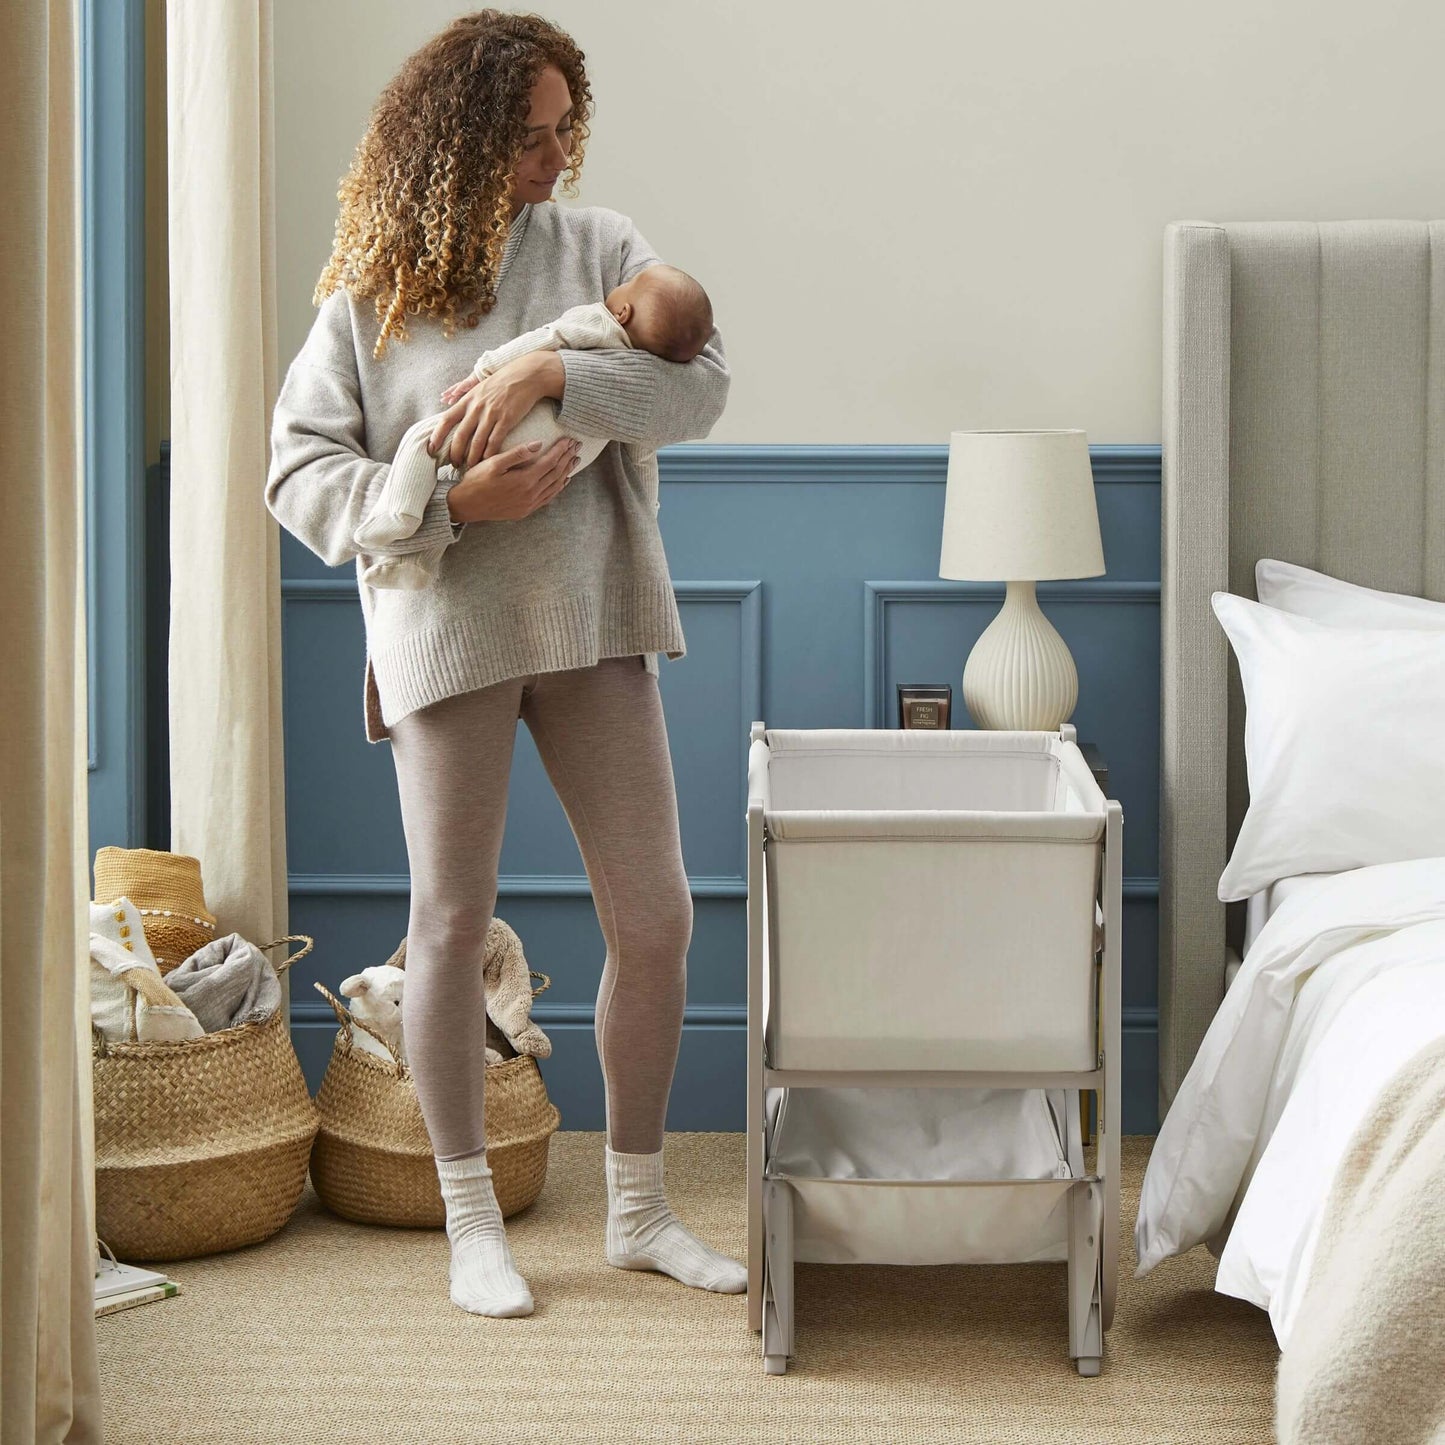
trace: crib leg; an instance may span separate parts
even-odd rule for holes
[[[765,1294],[763,1304],[763,1345],[765,1374],[778,1375],[786,1373],[788,1356],[781,1342],[781,1332],[776,1303],[769,1289]]]
[[[764,1179],[763,1184],[765,1247],[763,1338],[764,1368],[769,1375],[786,1372],[788,1358],[794,1353],[794,1276],[791,1187],[784,1181]]]
[[[1069,1320],[1069,1352],[1081,1376],[1096,1376],[1100,1373],[1103,1348],[1101,1281],[1102,1238],[1101,1234],[1102,1212],[1101,1187],[1096,1181],[1072,1188],[1069,1194],[1068,1308]]]

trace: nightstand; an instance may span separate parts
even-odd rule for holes
[[[1108,765],[1100,749],[1096,744],[1080,742],[1078,746],[1083,757],[1101,790],[1108,798]]]
[[[1101,791],[1108,797],[1108,765],[1100,748],[1096,744],[1080,742],[1078,746],[1083,757]],[[1081,1091],[1079,1099],[1082,1141],[1085,1145],[1092,1144],[1097,1096],[1096,1091]],[[1098,1045],[1102,1048],[1102,1038],[1100,1034],[1096,1036]],[[1101,1029],[1102,1018],[1095,1027]]]

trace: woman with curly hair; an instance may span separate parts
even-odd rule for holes
[[[419,591],[360,589],[367,642],[364,705],[368,741],[391,740],[411,876],[404,1021],[408,1052],[445,1200],[452,1300],[465,1310],[497,1317],[530,1314],[534,1301],[508,1246],[485,1155],[483,948],[492,916],[517,719],[525,721],[577,839],[607,945],[594,1022],[606,1093],[607,1263],[662,1271],[697,1288],[744,1291],[746,1269],[700,1242],[671,1211],[663,1191],[663,1127],[681,1036],[693,908],[681,850],[674,781],[658,684],[656,652],[679,659],[686,648],[657,522],[657,447],[707,435],[725,405],[730,378],[717,329],[687,363],[628,348],[531,351],[484,378],[443,414],[435,438],[443,468],[416,533],[391,545],[394,555],[441,547],[435,580]],[[459,18],[410,57],[381,94],[345,179],[333,254],[315,291],[319,315],[280,387],[265,502],[284,527],[330,566],[361,558],[353,533],[374,505],[402,435],[487,350],[607,294],[659,260],[628,218],[608,208],[549,204],[558,177],[576,183],[593,103],[582,53],[566,33],[539,16],[486,9]],[[541,450],[502,446],[512,428],[546,397],[566,437]],[[595,460],[572,475],[576,438],[606,438]]]

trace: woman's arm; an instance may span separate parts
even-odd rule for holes
[[[595,303],[572,307],[550,322],[483,353],[474,366],[472,375],[480,379],[523,357],[542,352],[555,352],[565,347],[596,348],[609,344],[619,328],[610,315],[602,315]]]
[[[671,362],[638,349],[568,350],[557,351],[565,376],[557,421],[560,429],[578,435],[603,436],[656,449],[672,443],[706,437],[724,410],[731,379],[719,330],[715,328],[702,352],[688,363]],[[661,261],[629,219],[623,218],[619,285],[647,267]]]
[[[337,566],[356,557],[362,549],[353,540],[354,530],[373,507],[391,468],[367,458],[363,444],[363,419],[354,375],[307,358],[304,348],[288,369],[273,413],[270,468],[264,491],[266,505],[279,522],[328,565]],[[446,498],[455,481],[438,481],[415,534],[393,543],[364,549],[372,556],[402,555],[454,542],[462,529],[451,521]]]

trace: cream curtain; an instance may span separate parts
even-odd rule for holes
[[[199,858],[206,896],[222,930],[263,944],[288,932],[281,717],[281,620],[279,530],[263,503],[276,370],[273,186],[271,0],[168,0],[166,16],[171,385],[171,601],[169,657],[172,850]]]
[[[87,729],[83,544],[83,385],[78,0],[31,0],[0,9],[0,305],[7,332],[0,359],[0,527],[7,552],[0,579],[0,674],[5,684],[5,724],[0,736],[0,1291],[0,1442],[101,1442],[100,1386],[93,1307],[95,1262],[94,1133],[89,1045]]]

